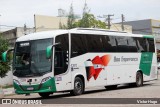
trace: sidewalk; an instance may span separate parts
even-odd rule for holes
[[[4,95],[10,95],[15,94],[14,88],[12,87],[13,88],[9,88],[3,89]]]

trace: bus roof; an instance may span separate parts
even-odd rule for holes
[[[16,42],[24,41],[35,40],[39,39],[52,38],[56,37],[58,35],[69,33],[84,34],[102,35],[106,35],[119,36],[125,36],[138,37],[153,38],[153,37],[154,36],[150,35],[134,34],[125,32],[116,31],[103,29],[91,28],[73,28],[75,29],[65,30],[60,30],[46,31],[34,33],[23,36],[17,39]]]

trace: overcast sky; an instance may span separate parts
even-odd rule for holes
[[[67,11],[68,13],[71,2],[72,4],[73,2],[74,13],[77,14],[82,14],[82,10],[85,2],[85,0],[0,0],[0,25],[4,25],[15,26],[21,27],[22,26],[26,23],[27,27],[33,27],[34,25],[34,14],[44,15],[53,16],[57,16],[58,14],[58,9],[61,8]],[[111,14],[114,14],[113,21],[114,22],[118,22],[122,20],[120,18],[122,13],[125,15],[125,20],[128,21],[135,20],[148,19],[150,18],[160,20],[160,1],[158,0],[86,0],[87,4],[91,11],[95,16]],[[5,29],[1,26],[0,28],[2,28],[0,30]]]

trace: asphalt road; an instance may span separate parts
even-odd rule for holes
[[[81,106],[81,104],[86,104],[84,105],[88,107],[95,106],[127,106],[131,107],[136,105],[134,104],[129,105],[123,104],[121,103],[125,103],[129,103],[129,101],[134,102],[131,100],[135,100],[138,105],[139,105],[137,101],[138,100],[148,100],[148,98],[152,100],[153,101],[151,104],[146,103],[142,103],[144,104],[139,106],[141,107],[146,106],[146,105],[150,107],[150,106],[152,107],[153,105],[152,103],[156,103],[155,100],[159,100],[157,101],[160,102],[160,79],[152,81],[148,82],[145,82],[143,86],[141,87],[131,87],[127,85],[128,84],[118,86],[118,88],[114,90],[107,90],[103,87],[98,87],[94,88],[94,90],[87,89],[85,93],[79,96],[72,96],[68,93],[56,93],[50,96],[49,98],[45,99],[41,98],[38,94],[32,94],[29,96],[21,95],[17,95],[7,96],[4,98],[17,98],[31,100],[41,100],[45,107],[48,106],[53,106],[51,105],[45,105],[48,104],[54,104],[54,106],[60,106],[58,107],[67,106],[73,106],[73,107],[77,106]],[[104,103],[103,100],[108,100],[109,104],[102,104]],[[113,105],[109,103],[113,103],[115,105]],[[117,103],[120,103],[119,105],[115,104]],[[160,106],[160,105],[155,105],[156,106]],[[122,100],[122,102],[118,102],[120,101]],[[121,99],[116,99],[119,98]],[[158,99],[153,99],[156,98]],[[35,107],[35,105],[33,106]],[[37,107],[39,107],[38,105]],[[123,99],[124,98],[126,99]],[[74,103],[76,104],[73,104]]]

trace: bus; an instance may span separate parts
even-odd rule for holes
[[[45,98],[52,94],[56,92],[69,92],[73,95],[79,95],[83,93],[87,89],[92,89],[95,87],[99,87],[103,86],[107,89],[112,89],[116,88],[119,84],[130,84],[134,85],[138,87],[143,86],[143,82],[149,81],[157,79],[157,61],[155,43],[155,38],[151,35],[145,35],[128,33],[124,32],[107,30],[103,29],[89,28],[74,28],[76,29],[64,30],[45,31],[26,35],[19,38],[16,41],[14,49],[8,50],[2,54],[2,58],[4,62],[8,61],[7,56],[10,51],[13,51],[13,83],[16,94],[22,94],[39,93],[40,96]]]

